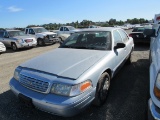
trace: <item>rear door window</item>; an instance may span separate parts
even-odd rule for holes
[[[29,29],[29,34],[34,34],[36,33],[32,30],[34,29]]]
[[[70,30],[66,27],[64,27],[64,31],[68,31]]]

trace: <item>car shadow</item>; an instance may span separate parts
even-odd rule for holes
[[[20,52],[30,50],[36,48],[41,48],[54,45],[57,44],[58,44],[60,43],[56,43],[54,44],[48,44],[44,46],[39,46],[27,48],[23,48],[16,50],[18,51],[13,51],[12,48],[7,48],[5,52],[1,54],[9,53]]]
[[[134,51],[145,51],[150,49],[150,44],[142,43],[138,43],[140,44],[135,44],[134,47]]]
[[[0,95],[0,119],[9,120],[14,120],[12,119],[21,120],[36,120],[34,119],[41,120],[89,120],[122,120],[146,120],[147,114],[147,103],[149,96],[149,60],[145,59],[141,59],[136,62],[134,62],[130,65],[124,65],[123,67],[116,75],[112,80],[108,97],[104,105],[100,107],[96,107],[92,105],[90,106],[85,110],[81,113],[73,117],[65,118],[57,116],[47,113],[41,111],[37,109],[29,108],[25,106],[21,103],[19,101],[13,93],[9,90],[1,94]]]
[[[7,48],[5,52],[2,54],[9,53],[20,52],[32,49],[33,48],[26,48],[18,49],[17,51],[13,51],[12,48]]]

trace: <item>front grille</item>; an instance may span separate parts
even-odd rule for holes
[[[35,78],[30,77],[20,74],[20,80],[19,80],[22,85],[26,87],[35,91],[45,93],[47,90],[49,86],[49,83],[41,80],[39,80]]]
[[[47,38],[50,39],[57,37],[57,35],[55,34],[51,35],[47,35]]]
[[[25,42],[28,43],[33,41],[33,39],[26,39]]]

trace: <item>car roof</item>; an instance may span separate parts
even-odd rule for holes
[[[111,31],[120,29],[122,28],[109,27],[101,27],[99,28],[90,28],[82,29],[78,29],[80,30],[76,32],[80,32],[93,31]]]
[[[74,27],[72,26],[60,26],[63,27]]]
[[[28,27],[31,28],[44,28],[42,27]]]
[[[19,30],[5,30],[8,31],[21,31]]]

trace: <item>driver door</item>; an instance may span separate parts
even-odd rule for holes
[[[113,49],[115,56],[116,60],[115,58],[115,69],[119,68],[119,67],[123,62],[125,60],[126,52],[126,47],[122,48],[114,49],[113,47]],[[115,47],[117,44],[118,43],[124,43],[121,36],[120,35],[118,31],[119,30],[114,30],[113,33],[113,37],[114,39],[113,43]]]

